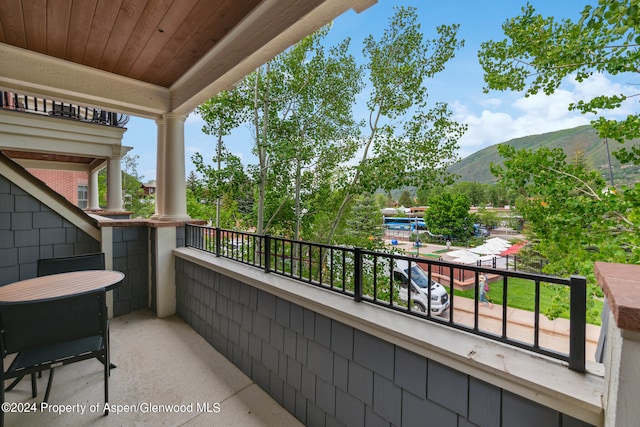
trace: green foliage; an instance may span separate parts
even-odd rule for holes
[[[242,123],[248,118],[247,113],[247,102],[238,91],[221,91],[214,97],[208,100],[197,108],[196,111],[206,123],[202,130],[205,134],[217,136],[219,143],[222,137],[229,135],[231,131]]]
[[[357,64],[349,49],[349,39],[328,49],[321,43],[331,28],[327,27],[306,38],[251,74],[232,92],[224,92],[197,110],[207,123],[204,132],[218,136],[219,148],[222,136],[239,123],[250,121],[253,127],[258,164],[247,169],[255,184],[253,194],[257,202],[252,212],[259,232],[280,232],[299,238],[313,236],[316,241],[334,241],[334,236],[343,235],[357,196],[374,193],[378,188],[389,190],[407,185],[427,187],[449,179],[446,169],[456,158],[457,141],[467,128],[452,120],[450,110],[443,104],[427,105],[426,81],[444,69],[446,63],[463,44],[457,37],[458,25],[438,26],[434,39],[424,38],[417,21],[417,14],[414,8],[398,8],[380,39],[369,37],[364,41],[364,54],[368,61],[364,67]],[[235,180],[203,167],[201,161],[199,173],[205,176],[206,185],[193,186],[194,195],[209,201],[229,192],[220,184]],[[361,135],[367,124],[355,122],[352,111],[357,95],[364,87],[362,76],[368,76],[370,83],[368,136]],[[223,147],[217,157],[224,160]],[[362,158],[356,162],[355,156],[361,154]]]
[[[473,235],[473,217],[469,214],[470,204],[468,197],[463,194],[459,194],[447,192],[434,196],[429,199],[429,209],[425,211],[424,216],[425,225],[432,234],[454,237],[461,240],[465,240]]]
[[[107,203],[107,177],[106,172],[107,168],[104,168],[98,172],[98,183],[99,203],[98,201],[100,207],[106,207]]]
[[[379,210],[383,209],[388,206],[387,205],[387,198],[384,194],[380,193],[376,193],[375,196],[375,203]]]
[[[505,159],[504,166],[493,166],[492,171],[508,187],[519,195],[516,204],[527,225],[525,231],[535,250],[550,261],[545,268],[546,272],[561,275],[578,274],[587,277],[590,295],[598,299],[601,295],[594,276],[594,261],[602,261],[624,263],[640,263],[640,183],[632,188],[624,188],[620,191],[607,189],[604,179],[586,163],[576,159],[568,161],[561,149],[518,150],[506,145],[498,147]],[[558,306],[552,312],[560,311],[567,302],[561,294],[556,299]]]
[[[329,30],[328,26],[304,39],[246,78],[237,89],[250,107],[255,138],[254,150],[260,163],[254,170],[254,179],[258,185],[256,214],[258,230],[276,228],[292,229],[295,237],[299,236],[306,207],[306,196],[332,180],[338,166],[343,161],[350,158],[357,147],[354,143],[356,128],[351,109],[355,102],[355,95],[361,88],[361,71],[349,51],[349,39],[327,50],[322,43]],[[282,216],[281,209],[287,205],[293,200],[294,224],[276,224]],[[276,206],[269,215],[268,206]]]
[[[508,20],[502,25],[506,38],[500,41],[483,42],[479,56],[480,62],[485,72],[486,89],[525,91],[527,96],[542,92],[548,95],[556,91],[566,76],[575,75],[577,82],[583,82],[599,72],[615,76],[628,74],[630,81],[634,79],[640,66],[640,51],[636,48],[640,39],[637,1],[623,2],[608,0],[599,0],[596,7],[586,5],[577,23],[567,19],[558,22],[552,17],[544,17],[536,13],[530,3],[522,9],[522,15]],[[609,120],[601,117],[591,123],[598,130],[600,137],[614,139],[621,143],[640,136],[640,116],[636,113],[621,121]],[[618,108],[622,102],[636,93],[610,95],[604,94],[567,106],[583,113],[592,113],[602,110]],[[637,146],[630,149],[624,149],[617,155],[622,162],[640,164],[640,150]]]
[[[194,176],[188,181],[188,190],[193,197],[190,204],[188,198],[188,212],[191,217],[210,220],[215,225],[217,217],[216,208],[219,199],[224,202],[220,210],[220,227],[235,227],[237,221],[245,219],[246,215],[238,210],[238,202],[244,198],[247,191],[251,191],[251,181],[244,171],[240,159],[221,146],[219,151],[220,157],[214,156],[213,161],[214,165],[206,164],[200,153],[196,153],[191,157],[197,172],[202,176],[201,180]]]
[[[316,242],[322,242],[326,237],[327,231],[331,226],[335,218],[335,213],[339,207],[343,197],[343,192],[333,189],[331,185],[324,185],[316,190],[307,197],[306,202],[308,209],[303,216],[304,222],[301,237],[305,240]],[[341,233],[345,225],[344,217],[338,228],[338,233]],[[350,208],[346,210],[350,213]]]
[[[121,171],[122,175],[122,187],[123,209],[130,211],[132,218],[150,218],[155,212],[155,196],[145,196],[144,191],[141,186],[143,177],[139,176],[137,171],[139,155],[130,156],[126,154],[122,159]],[[106,191],[107,191],[106,184],[106,168],[99,172],[99,198],[101,206],[107,206]]]
[[[501,219],[498,215],[496,211],[492,210],[488,210],[485,208],[481,208],[478,210],[477,217],[481,224],[487,227],[497,227],[500,223]]]
[[[410,207],[414,205],[411,195],[408,190],[404,190],[398,199],[398,205],[406,207]]]
[[[608,188],[600,175],[592,171],[584,161],[567,162],[565,154],[558,150],[517,151],[506,146],[500,146],[500,154],[507,159],[503,167],[496,166],[491,170],[509,188],[518,192],[517,206],[527,224],[525,231],[532,239],[536,250],[550,260],[547,271],[559,274],[579,274],[587,276],[590,294],[597,296],[593,274],[594,261],[640,263],[640,183],[636,182],[628,187]],[[577,23],[567,19],[558,22],[552,17],[541,17],[530,4],[522,9],[522,15],[507,21],[503,27],[507,39],[483,43],[479,58],[485,72],[486,89],[507,90],[524,90],[527,96],[542,92],[548,95],[556,91],[566,76],[573,75],[579,84],[598,72],[613,75],[627,75],[634,79],[640,66],[639,34],[640,24],[637,1],[623,2],[608,0],[599,0],[597,6],[586,5]],[[591,122],[600,137],[614,139],[621,143],[640,136],[640,116],[636,113],[619,122],[601,117]],[[596,113],[600,110],[616,109],[633,94],[601,94],[568,106],[583,113]],[[637,146],[614,153],[622,163],[640,164],[640,150]],[[560,295],[555,299],[557,306],[562,306],[566,298]]]
[[[488,198],[487,193],[487,186],[479,183],[473,182],[468,182],[460,181],[452,185],[451,192],[465,194],[469,200],[471,206],[481,206],[485,205]]]
[[[414,8],[398,7],[390,19],[389,24],[379,39],[370,36],[365,39],[363,53],[368,60],[367,67],[371,90],[367,106],[369,111],[368,134],[360,139],[360,160],[345,184],[347,191],[329,236],[330,241],[350,199],[356,194],[373,193],[380,188],[386,191],[405,186],[427,187],[450,178],[445,169],[456,160],[457,142],[467,128],[452,120],[451,113],[446,104],[438,103],[428,109],[426,81],[442,71],[446,63],[463,44],[457,37],[458,25],[436,27],[436,38],[426,40],[416,20],[417,14]],[[407,117],[400,128],[397,124],[397,119]]]
[[[336,237],[337,242],[344,245],[364,248],[370,250],[382,249],[385,245],[383,240],[384,232],[382,225],[381,215],[380,211],[374,202],[374,198],[370,195],[360,197],[356,198],[349,213],[345,218],[345,226],[343,232]]]
[[[213,158],[214,166],[207,165],[199,152],[191,156],[196,169],[203,177],[202,181],[198,180],[196,175],[189,177],[188,185],[198,202],[205,205],[216,204],[214,222],[216,226],[230,226],[232,219],[239,219],[235,209],[231,215],[227,214],[226,222],[221,220],[222,209],[217,210],[223,197],[234,199],[240,198],[243,190],[247,187],[248,180],[239,158],[231,154],[224,145],[223,137],[229,135],[231,131],[248,118],[246,100],[241,97],[238,91],[222,91],[197,108],[197,112],[204,120],[206,124],[202,129],[203,133],[216,136],[216,153]],[[200,209],[192,203],[191,207],[199,215],[211,215],[210,207]]]
[[[186,200],[187,204],[187,212],[190,217],[195,219],[208,220],[213,223],[213,218],[215,218],[215,204],[208,203],[204,200],[199,198],[196,194],[192,189],[188,187],[187,190]]]

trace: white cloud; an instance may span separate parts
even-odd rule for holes
[[[198,113],[194,111],[188,115],[185,122],[185,126],[196,126],[200,128],[206,123]]]
[[[568,109],[569,104],[583,100],[587,100],[599,95],[625,94],[636,93],[632,87],[614,82],[602,75],[596,75],[581,83],[572,78],[552,95],[548,96],[541,93],[527,98],[521,95],[510,101],[514,94],[505,94],[498,98],[477,99],[470,105],[457,101],[450,104],[456,121],[468,124],[468,132],[460,139],[460,154],[463,158],[483,148],[515,138],[571,128],[587,124],[597,116],[591,114],[585,115]],[[621,117],[638,111],[636,101],[628,100],[617,111],[606,111],[606,117]]]
[[[503,100],[499,98],[491,97],[493,98],[481,98],[477,100],[477,103],[481,106],[485,108],[495,108],[499,107],[503,104]]]

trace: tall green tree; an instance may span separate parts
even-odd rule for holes
[[[592,278],[594,260],[637,263],[640,258],[640,182],[629,188],[607,188],[606,183],[597,180],[583,162],[568,162],[559,151],[517,152],[502,146],[501,153],[508,161],[503,168],[494,168],[494,172],[509,189],[520,195],[517,204],[538,243],[538,251],[550,259],[550,268],[557,272],[580,273]],[[505,40],[484,42],[479,57],[485,72],[486,90],[524,90],[527,96],[542,92],[548,95],[556,91],[566,77],[573,74],[580,84],[599,72],[613,76],[627,76],[631,81],[636,80],[640,66],[639,34],[640,24],[639,5],[636,0],[628,1],[599,0],[596,7],[586,5],[577,22],[567,19],[561,21],[537,14],[531,5],[524,6],[521,16],[510,19],[503,24]],[[601,137],[614,139],[620,142],[640,136],[640,116],[637,112],[620,121],[608,120],[602,117],[592,122]],[[622,102],[638,94],[634,93],[611,95],[603,94],[571,104],[569,108],[588,113],[618,108]],[[640,152],[637,148],[616,153],[621,162],[640,164]]]
[[[247,118],[247,109],[246,100],[241,97],[239,91],[223,91],[199,106],[196,110],[206,123],[202,130],[206,134],[216,136],[216,153],[213,158],[217,168],[207,167],[198,153],[196,168],[205,175],[207,198],[213,196],[216,204],[216,227],[220,227],[221,199],[225,192],[225,187],[229,186],[229,176],[238,174],[237,164],[226,149],[223,142],[223,137],[227,136]],[[227,164],[228,170],[223,172],[222,167],[223,162]]]
[[[334,171],[342,161],[351,157],[357,147],[353,142],[356,129],[351,110],[355,102],[355,96],[361,88],[360,71],[352,55],[348,54],[349,40],[345,41],[327,51],[321,42],[330,30],[326,27],[306,38],[256,71],[245,80],[242,87],[248,99],[252,100],[253,126],[255,130],[255,151],[260,162],[255,171],[258,184],[258,233],[265,228],[265,208],[271,205],[270,218],[266,223],[270,227],[275,217],[282,217],[281,210],[293,200],[296,221],[293,229],[294,237],[299,237],[302,219],[308,210],[304,205],[304,196],[310,194],[314,188],[332,177]]]
[[[305,38],[284,55],[279,56],[276,62],[289,78],[279,80],[284,86],[277,92],[289,94],[288,104],[278,117],[278,141],[285,141],[283,152],[287,153],[293,164],[294,199],[296,220],[294,238],[299,238],[302,215],[308,210],[303,205],[303,192],[312,192],[315,186],[331,178],[335,170],[344,159],[352,156],[356,148],[354,135],[357,129],[352,113],[356,93],[361,89],[360,68],[356,65],[355,60],[348,52],[349,44],[347,40],[332,48],[326,54],[321,42],[328,33],[330,27],[326,27],[310,37]]]
[[[522,10],[522,15],[508,20],[502,25],[506,38],[500,41],[488,41],[482,44],[478,57],[485,73],[486,90],[510,90],[525,91],[526,97],[541,92],[549,95],[555,92],[567,76],[575,75],[577,83],[582,83],[596,74],[603,73],[613,76],[627,75],[630,81],[636,81],[640,67],[640,14],[638,0],[599,0],[596,7],[588,5],[584,8],[577,23],[569,19],[558,20],[538,14],[529,3]],[[620,121],[600,117],[592,122],[593,127],[598,130],[600,137],[614,139],[621,143],[627,140],[640,137],[640,113],[635,113]],[[638,95],[634,92],[611,95],[603,94],[571,104],[567,108],[585,113],[595,113],[599,111],[617,109],[625,100]],[[640,147],[635,147],[630,150],[621,149],[616,155],[622,162],[640,164]]]
[[[578,158],[568,159],[562,149],[517,150],[507,145],[500,145],[497,150],[505,158],[504,166],[492,165],[492,171],[502,183],[517,194],[516,206],[527,225],[526,231],[539,252],[549,260],[547,272],[559,274],[580,274],[593,279],[593,263],[598,260],[627,263],[640,262],[640,226],[628,215],[640,212],[631,200],[623,203],[613,190],[609,190],[599,172]]]
[[[461,193],[466,194],[470,201],[472,206],[481,206],[487,202],[486,186],[483,184],[475,182],[462,181],[455,183],[452,187],[452,191],[455,193]]]
[[[246,174],[239,157],[232,154],[223,146],[213,158],[214,164],[207,163],[199,152],[192,155],[192,160],[197,172],[203,177],[192,184],[194,188],[190,189],[194,195],[194,200],[207,206],[203,208],[191,207],[200,215],[208,215],[215,214],[216,226],[223,227],[234,227],[237,220],[242,219],[243,215],[236,210],[227,212],[224,221],[221,215],[224,210],[223,199],[227,200],[226,207],[237,207],[237,201],[244,198],[244,194],[251,189],[250,179]],[[211,216],[201,217],[201,219],[214,220]],[[216,206],[212,211],[211,206]]]
[[[155,196],[145,196],[142,186],[143,177],[137,172],[139,156],[126,154],[121,161],[122,185],[123,208],[131,212],[132,218],[150,218],[155,212]]]
[[[415,8],[397,8],[382,36],[377,41],[372,35],[365,39],[363,52],[368,61],[366,65],[371,89],[367,105],[369,116],[366,133],[360,140],[360,159],[352,170],[342,188],[344,196],[326,240],[331,242],[338,227],[353,198],[358,194],[373,193],[378,189],[391,190],[405,185],[422,186],[440,181],[446,177],[446,167],[456,161],[455,152],[458,140],[467,128],[451,120],[451,113],[445,104],[439,103],[428,109],[426,81],[442,71],[446,63],[463,44],[457,37],[458,25],[440,26],[436,29],[437,37],[426,41],[420,29]],[[404,124],[399,129],[398,120]]]
[[[640,199],[628,197],[622,198],[613,190],[608,189],[602,176],[579,157],[568,159],[562,149],[517,150],[507,145],[500,145],[497,150],[505,158],[504,166],[492,165],[492,171],[505,186],[517,193],[516,206],[525,221],[525,233],[531,242],[533,250],[550,261],[545,267],[545,272],[561,275],[578,274],[587,277],[589,296],[600,297],[594,274],[594,261],[602,261],[624,263],[640,263],[640,257],[640,203]],[[548,315],[555,317],[568,306],[568,294],[557,290],[558,294]],[[588,299],[589,318],[597,318],[593,297]]]
[[[468,197],[464,194],[459,193],[443,192],[430,198],[428,202],[430,208],[425,211],[423,219],[428,230],[433,234],[456,238],[460,240],[466,240],[473,235],[473,218],[469,212],[471,205]]]
[[[371,250],[381,249],[385,246],[383,238],[384,232],[382,222],[382,215],[375,203],[375,198],[371,195],[364,195],[356,198],[350,213],[345,219],[346,224],[340,237],[340,241],[344,244],[355,246]]]
[[[410,192],[407,190],[403,190],[400,195],[398,199],[398,204],[405,207],[410,207],[414,205]]]

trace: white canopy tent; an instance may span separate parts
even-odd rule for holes
[[[483,244],[479,246],[474,248],[470,248],[469,251],[482,255],[498,255],[506,249],[512,245],[509,242],[503,239],[497,238],[493,238],[488,240]]]
[[[465,249],[462,249],[449,252],[446,254],[454,258],[454,261],[459,263],[466,264],[476,264],[482,258],[478,254]]]

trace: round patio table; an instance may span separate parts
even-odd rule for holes
[[[85,270],[79,271],[55,274],[51,275],[32,278],[8,284],[0,287],[0,302],[17,302],[32,301],[73,295],[103,288],[108,291],[113,289],[121,284],[125,276],[123,272],[108,270]]]

